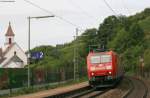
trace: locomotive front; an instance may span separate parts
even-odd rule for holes
[[[88,72],[89,82],[91,86],[99,85],[104,86],[108,84],[111,84],[114,77],[114,75],[115,71],[114,73],[115,65],[114,67],[115,63],[113,62],[114,58],[112,52],[103,52],[95,53],[91,52],[91,54],[90,52],[87,58],[87,66]]]

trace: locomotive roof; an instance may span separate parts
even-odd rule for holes
[[[113,54],[118,55],[113,51],[107,51],[103,52],[91,52],[88,54]]]

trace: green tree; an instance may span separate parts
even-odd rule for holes
[[[132,24],[134,25],[131,25],[129,32],[130,35],[129,35],[131,42],[130,40],[130,44],[136,45],[137,43],[142,42],[143,42],[144,36],[144,32],[142,28],[136,23]]]
[[[129,37],[129,33],[123,29],[119,31],[118,32],[116,36],[117,37],[113,37],[115,38],[111,41],[109,41],[108,46],[109,48],[114,50],[115,51],[119,53],[121,53],[126,49],[129,47],[129,40],[130,42]]]
[[[102,24],[100,24],[98,31],[98,39],[99,41],[97,42],[101,43],[101,44],[106,46],[108,41],[110,41],[116,33],[114,29],[115,29],[116,25],[118,24],[118,20],[116,16],[108,16],[110,17],[106,18]]]

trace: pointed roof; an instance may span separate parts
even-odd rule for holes
[[[18,62],[24,62],[16,55],[14,55],[11,59],[11,61]]]
[[[3,53],[3,56],[10,51],[8,50],[12,50],[10,49],[16,44],[14,43],[10,45],[9,45]]]
[[[1,58],[0,61],[0,65],[5,59],[7,58]]]
[[[15,63],[19,62],[22,63],[19,68],[23,67],[23,61],[16,55],[13,56],[8,60],[6,64],[3,65],[4,68],[7,67],[9,63],[13,61]]]
[[[9,21],[9,25],[6,33],[5,36],[15,36],[15,35],[12,29],[11,24]]]
[[[3,51],[2,53],[2,48],[0,48],[0,58],[2,57]]]

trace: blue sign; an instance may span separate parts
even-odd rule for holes
[[[44,55],[43,52],[32,52],[31,54],[31,58],[34,59],[42,59]]]

